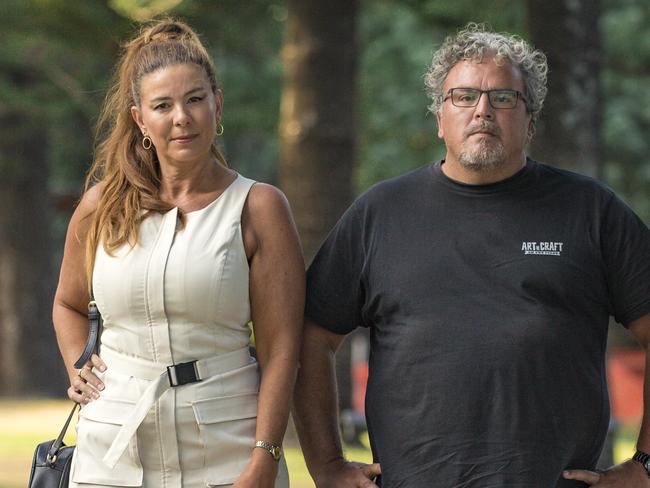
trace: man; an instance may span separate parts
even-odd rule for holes
[[[593,471],[606,434],[609,414],[604,362],[609,314],[628,327],[646,349],[650,346],[650,231],[607,187],[589,178],[543,165],[524,155],[546,93],[546,58],[519,38],[486,31],[472,24],[446,41],[433,58],[426,82],[446,154],[445,160],[375,186],[355,202],[336,225],[309,268],[304,344],[295,396],[295,419],[308,466],[319,488],[375,487],[371,479],[381,471],[382,488],[472,488],[597,486],[602,487],[650,487],[644,453],[650,453],[650,414],[646,415],[638,443],[637,458],[602,473]],[[344,336],[358,326],[369,327],[371,344],[366,412],[374,465],[363,465],[343,460],[337,425],[333,356]]]

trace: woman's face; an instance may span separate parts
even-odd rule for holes
[[[211,159],[210,149],[221,114],[223,99],[221,92],[213,93],[209,80],[204,68],[193,63],[169,66],[145,75],[140,81],[140,105],[131,107],[132,115],[142,132],[151,138],[161,164],[180,165],[186,166],[191,163],[201,163]]]

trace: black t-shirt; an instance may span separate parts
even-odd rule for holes
[[[307,316],[334,333],[346,334],[358,326],[370,327],[371,347],[366,412],[373,455],[382,465],[384,487],[438,487],[479,488],[584,486],[560,480],[562,468],[592,468],[600,453],[610,417],[605,371],[605,351],[609,314],[626,325],[650,312],[650,231],[612,191],[592,179],[528,160],[524,168],[506,180],[490,185],[465,185],[448,179],[436,163],[377,185],[355,201],[331,232],[308,270]]]

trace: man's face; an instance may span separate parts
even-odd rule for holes
[[[495,109],[490,105],[487,93],[483,93],[475,107],[460,107],[453,105],[450,98],[443,102],[441,109],[436,115],[438,126],[438,136],[444,140],[447,148],[446,164],[459,165],[466,170],[477,172],[488,172],[492,170],[499,170],[511,165],[520,167],[525,159],[524,148],[528,140],[531,124],[531,116],[527,111],[523,99],[519,99],[514,109]],[[511,89],[524,93],[525,88],[522,76],[519,70],[505,60],[500,66],[490,57],[485,57],[481,63],[469,60],[460,61],[450,70],[444,85],[445,97],[451,88],[474,88],[482,90]]]

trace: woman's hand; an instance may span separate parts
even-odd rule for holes
[[[235,488],[274,488],[275,484],[275,476],[266,476],[260,473],[247,468],[239,477],[232,486]]]
[[[96,376],[92,370],[93,367],[102,372],[106,371],[106,366],[102,359],[97,354],[93,354],[91,358],[85,366],[78,371],[77,375],[71,378],[71,385],[67,391],[68,397],[73,401],[82,405],[88,404],[90,402],[99,398],[99,392],[103,390],[105,386],[101,380]]]
[[[278,461],[275,461],[269,453],[260,448],[254,448],[252,453],[250,462],[232,486],[235,488],[274,488],[278,470]]]

